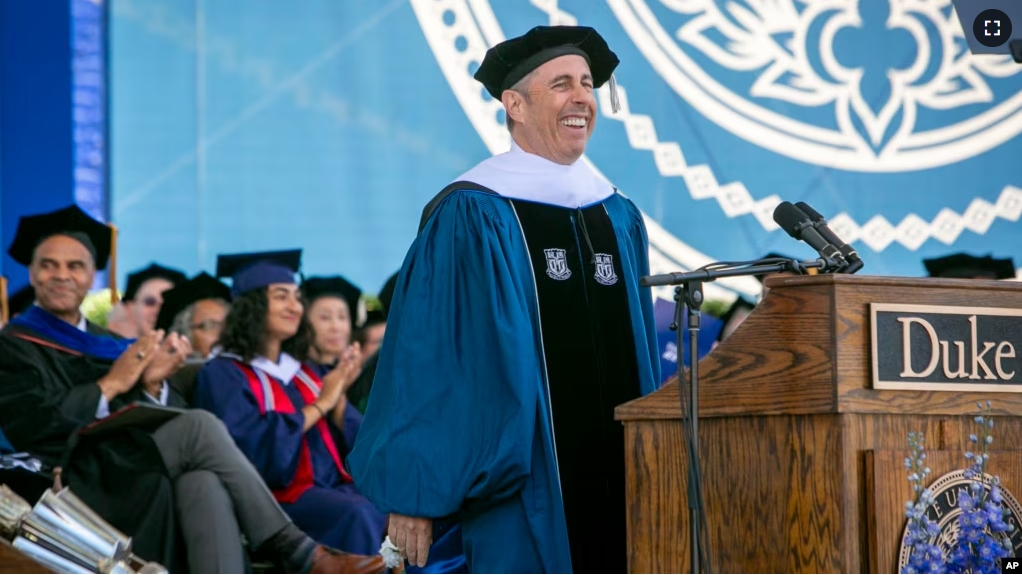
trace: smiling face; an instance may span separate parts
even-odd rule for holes
[[[93,282],[95,273],[94,261],[90,252],[81,242],[68,236],[56,235],[41,242],[35,250],[32,262],[29,268],[31,285],[35,289],[36,299],[42,308],[59,317],[73,323],[77,321],[78,311]]]
[[[267,287],[268,310],[265,325],[266,335],[270,338],[280,341],[286,340],[292,337],[298,332],[303,312],[303,306],[300,299],[298,286],[293,284],[272,284]]]
[[[339,297],[323,296],[314,300],[310,306],[308,316],[315,337],[314,346],[320,353],[339,357],[350,344],[352,322],[349,308],[345,300]]]
[[[595,125],[596,105],[593,80],[588,63],[583,57],[576,55],[567,55],[550,60],[524,78],[524,86],[503,92],[502,101],[508,114],[514,122],[513,139],[524,151],[538,155],[556,163],[566,165],[574,164],[584,152],[586,145]]]

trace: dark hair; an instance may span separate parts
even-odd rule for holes
[[[246,361],[250,361],[257,355],[266,327],[266,320],[269,307],[268,288],[262,288],[243,293],[234,299],[229,312],[218,345],[222,346],[222,351],[239,355]],[[281,351],[289,354],[299,361],[304,361],[308,354],[310,327],[303,314],[297,333],[282,343]]]
[[[351,343],[358,343],[364,348],[368,338],[368,328],[376,324],[366,325],[352,332],[350,339],[351,339]]]
[[[321,297],[306,297],[303,300],[305,304],[305,313],[303,313],[302,322],[303,326],[306,326],[305,332],[307,344],[305,348],[305,355],[310,356],[309,350],[314,349],[317,355],[322,353],[316,345],[316,340],[317,336],[313,325],[309,319],[309,313],[313,304]],[[331,296],[347,303],[342,296],[330,294]],[[316,357],[317,361],[320,358]]]

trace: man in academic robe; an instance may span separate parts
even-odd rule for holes
[[[164,302],[164,293],[186,280],[186,275],[179,270],[166,267],[156,263],[152,263],[147,267],[128,274],[126,287],[122,303],[125,314],[125,323],[112,325],[112,331],[123,337],[135,338],[153,331],[161,308]]]
[[[229,286],[205,272],[201,273],[163,293],[163,301],[156,324],[156,329],[169,333],[175,333],[187,339],[191,345],[192,353],[187,359],[185,365],[174,374],[170,381],[172,393],[179,395],[186,404],[191,405],[198,374],[207,360],[213,356],[215,347],[221,335],[230,306],[231,295]]]
[[[597,118],[594,91],[610,79],[619,59],[591,27],[539,27],[490,49],[475,76],[506,110],[512,142],[511,151],[486,160],[445,188],[425,209],[420,230],[399,274],[367,412],[348,464],[358,487],[380,510],[390,514],[389,535],[413,565],[426,563],[435,519],[458,519],[470,572],[625,572],[627,568],[623,426],[614,420],[615,407],[656,389],[660,376],[651,293],[637,282],[648,270],[647,239],[641,211],[580,159]]]
[[[8,252],[15,261],[27,266],[37,302],[0,331],[0,428],[17,450],[29,452],[50,466],[63,465],[67,485],[103,518],[133,538],[137,555],[179,570],[174,536],[179,525],[188,551],[188,566],[195,572],[241,572],[245,567],[241,533],[257,548],[291,572],[377,572],[381,566],[378,559],[349,556],[319,546],[290,522],[254,469],[235,446],[226,430],[211,414],[198,410],[184,412],[166,422],[104,435],[79,434],[80,429],[144,396],[157,403],[167,404],[166,378],[179,366],[191,348],[183,338],[154,331],[133,342],[117,338],[86,321],[79,309],[98,269],[105,268],[111,249],[110,229],[73,206],[50,213],[22,218]]]
[[[230,288],[206,272],[201,273],[163,293],[163,301],[156,323],[156,329],[179,334],[190,342],[196,359],[208,359],[221,334],[230,305],[231,295]]]

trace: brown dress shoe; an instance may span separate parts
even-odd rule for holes
[[[386,569],[382,556],[368,556],[352,554],[332,549],[320,544],[314,551],[310,573],[315,574],[340,574],[351,573],[355,574],[384,573]]]

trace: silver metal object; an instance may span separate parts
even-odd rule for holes
[[[36,542],[20,536],[15,538],[12,544],[13,547],[42,565],[58,573],[79,574],[90,574],[94,572],[87,569],[74,561],[70,560],[55,552],[50,550]]]
[[[34,507],[29,507],[27,502],[5,486],[0,485],[0,534],[13,541],[13,546],[40,563],[58,572],[69,573],[166,574],[167,570],[157,563],[148,562],[132,554],[132,539],[109,524],[65,487],[58,492],[46,491]]]
[[[5,485],[0,484],[0,535],[10,540],[16,537],[17,531],[25,517],[31,512],[32,508],[30,504],[24,499],[11,490]]]

